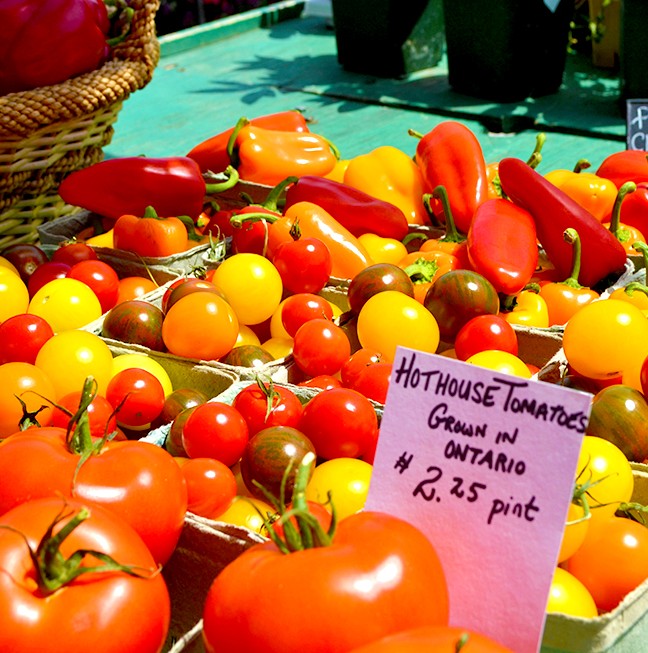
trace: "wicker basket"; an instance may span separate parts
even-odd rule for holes
[[[159,44],[156,36],[155,17],[161,0],[132,0],[130,6],[135,10],[129,35],[123,42],[114,48],[112,59],[96,70],[76,77],[59,84],[11,94],[0,97],[0,250],[11,244],[38,241],[37,227],[49,220],[77,211],[78,207],[66,204],[57,194],[58,185],[67,174],[100,161],[103,157],[103,147],[110,143],[113,133],[113,125],[125,99],[133,92],[144,87],[150,80],[159,59]]]

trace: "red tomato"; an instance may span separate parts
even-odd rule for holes
[[[325,532],[327,532],[331,524],[332,518],[332,514],[330,511],[324,504],[313,501],[306,501],[308,512],[314,517]],[[283,538],[285,537],[284,528],[285,521],[289,521],[296,528],[298,528],[297,521],[294,516],[292,516],[287,520],[278,519],[272,523],[272,529],[279,537]],[[289,512],[292,507],[292,504],[288,504],[287,508]]]
[[[158,571],[158,564],[134,530],[115,514],[100,507],[52,497],[27,501],[2,516],[0,532],[0,605],[4,623],[0,631],[0,651],[46,650],[50,653],[77,651],[136,653],[155,653],[162,650],[170,624],[170,596],[163,577]],[[79,522],[60,543],[59,555],[67,560],[78,551],[97,551],[134,570],[137,576],[116,570],[105,573],[102,569],[105,563],[88,553],[81,556],[81,574],[53,591],[42,590],[38,584],[39,576],[46,575],[57,581],[63,573],[62,562],[52,555],[40,557],[43,569],[38,573],[24,537],[34,547],[45,538],[49,527],[56,522],[54,534]]]
[[[274,251],[272,260],[280,275],[285,289],[293,293],[318,293],[326,286],[331,275],[332,267],[331,255],[326,245],[320,240],[316,238],[298,238],[298,239],[281,243]]]
[[[648,579],[648,527],[627,518],[612,516],[609,520],[598,527],[589,529],[582,544],[566,562],[567,570],[583,583],[590,593],[598,609],[603,612],[613,610],[626,595]]]
[[[288,298],[284,301],[281,316],[282,324],[290,337],[294,337],[301,326],[312,319],[325,319],[329,321],[333,319],[333,310],[329,302],[321,296],[309,293],[299,293]]]
[[[180,461],[180,469],[187,485],[188,499],[187,510],[197,515],[208,518],[212,518],[217,514],[224,511],[232,502],[237,493],[237,482],[234,474],[228,466],[218,460],[210,458],[189,458]]]
[[[375,410],[369,399],[356,390],[345,388],[335,388],[316,394],[305,406],[299,428],[312,442],[315,447],[318,456],[327,460],[341,457],[358,458],[374,448],[377,438],[378,422]]]
[[[294,392],[287,387],[270,383],[266,385],[260,379],[257,383],[252,382],[238,393],[231,405],[238,410],[246,421],[250,437],[263,429],[274,426],[286,426],[297,427],[301,418],[303,410],[302,403]]]
[[[54,427],[30,429],[10,436],[0,446],[0,514],[31,498],[54,496],[72,497],[108,508],[131,525],[149,548],[156,562],[163,564],[169,559],[176,546],[183,527],[187,503],[187,489],[180,470],[170,453],[157,446],[146,442],[127,440],[105,442],[98,452],[94,441],[86,442],[75,432],[72,441],[68,441],[66,430]],[[83,464],[78,464],[84,452],[87,457]]]
[[[360,373],[352,387],[366,397],[384,405],[386,400],[392,369],[392,363],[384,362],[379,362],[374,364],[366,366]]]
[[[117,419],[113,413],[114,409],[110,402],[102,395],[96,394],[87,407],[87,413],[91,437],[100,438],[115,431],[117,427]],[[58,400],[56,405],[53,409],[51,426],[66,429],[71,419],[79,409],[83,392],[75,391],[64,396]]]
[[[73,265],[69,271],[67,277],[79,280],[91,288],[99,300],[102,312],[105,313],[116,304],[119,292],[119,278],[115,270],[108,264],[99,260],[85,260]]]
[[[204,605],[203,618],[203,637],[207,653],[261,651],[265,653],[302,653],[306,647],[309,653],[343,653],[392,633],[424,625],[446,625],[448,621],[448,595],[445,577],[437,553],[426,536],[414,526],[397,517],[381,513],[365,511],[341,520],[330,545],[284,554],[271,542],[254,545],[227,565],[211,585]],[[301,598],[305,578],[308,582],[308,598]]]
[[[98,257],[94,249],[88,244],[81,242],[68,242],[61,245],[52,253],[51,260],[68,264],[70,267],[82,261],[89,260],[97,260]]]
[[[54,335],[52,328],[44,318],[33,314],[25,313],[10,317],[0,325],[0,364],[11,362],[22,362],[34,364],[38,353],[43,344]]]
[[[147,370],[133,367],[122,370],[113,376],[107,385],[106,398],[116,411],[119,424],[129,427],[137,427],[149,424],[161,414],[165,401],[165,395],[163,387],[157,377]]]
[[[458,360],[467,361],[473,354],[488,350],[495,350],[504,351],[517,356],[518,352],[518,342],[517,335],[512,325],[500,315],[484,314],[473,318],[461,327],[455,339],[454,346]]]
[[[327,319],[320,318],[310,320],[302,325],[295,335],[293,345],[293,358],[298,368],[308,376],[331,375],[338,373],[350,355],[351,347],[349,339],[343,329]]]
[[[16,243],[7,247],[1,251],[1,255],[11,263],[17,270],[24,283],[27,284],[30,276],[41,265],[49,261],[46,252],[36,245],[24,243]]]
[[[337,388],[343,386],[340,380],[333,376],[327,375],[319,375],[300,382],[297,384],[302,387],[325,389]]]
[[[28,290],[30,298],[34,296],[38,290],[51,280],[56,279],[65,278],[72,267],[66,263],[53,261],[49,261],[38,266],[30,276],[27,283]]]
[[[353,387],[357,379],[366,366],[381,362],[381,355],[378,350],[371,348],[360,348],[353,353],[343,365],[340,371],[340,375],[343,385],[347,387]]]
[[[237,409],[223,402],[211,401],[193,408],[191,413],[185,423],[182,432],[182,444],[189,458],[204,457],[215,458],[230,467],[239,460],[249,439],[248,427],[246,421]]]

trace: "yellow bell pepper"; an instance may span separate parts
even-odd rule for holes
[[[360,234],[358,239],[368,252],[373,263],[390,263],[396,265],[408,254],[407,247],[400,241],[393,238],[384,237],[371,233]]]
[[[431,224],[423,203],[423,182],[420,170],[412,158],[400,149],[392,146],[381,146],[368,153],[360,155],[350,160],[344,175],[344,183],[361,190],[374,197],[391,203],[400,208],[407,218],[409,224]]]
[[[86,239],[85,243],[91,246],[103,247],[110,248],[114,248],[114,229],[111,229],[103,233]]]

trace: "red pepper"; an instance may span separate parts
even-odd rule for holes
[[[401,241],[408,233],[408,223],[405,214],[399,207],[370,195],[361,190],[331,179],[310,175],[300,178],[287,189],[285,201],[285,209],[299,202],[307,201],[322,207],[355,236],[370,233]]]
[[[213,171],[217,172],[225,170],[230,163],[230,154],[228,150],[228,143],[236,128],[235,126],[207,139],[194,147],[186,156],[196,161],[203,172]],[[309,132],[307,120],[302,113],[296,110],[290,110],[257,117],[249,120],[249,124],[271,130],[284,131]]]
[[[490,281],[498,292],[510,295],[520,292],[530,280],[536,268],[538,259],[538,251],[535,224],[533,218],[527,210],[505,199],[489,199],[477,208],[468,232],[467,243],[468,256],[474,270],[480,273]]]
[[[566,242],[563,235],[566,229],[574,228],[580,236],[582,251],[580,282],[585,286],[592,287],[610,275],[619,274],[623,271],[627,258],[624,248],[613,234],[607,229],[590,213],[522,160],[515,158],[504,158],[499,164],[499,175],[503,191],[514,203],[530,212],[535,222],[538,240],[561,278],[569,277],[572,267],[572,246]]]
[[[195,221],[202,211],[206,195],[220,192],[235,184],[238,178],[233,168],[226,182],[207,185],[196,162],[186,157],[151,158],[141,157],[125,157],[105,160],[69,174],[59,186],[59,196],[68,203],[94,212],[100,215],[116,219],[125,214],[143,215],[148,206],[152,206],[158,214],[167,216],[186,215]]]
[[[619,188],[627,181],[632,181],[636,183],[648,182],[648,155],[645,151],[633,150],[624,150],[609,155],[601,164],[596,173],[597,176],[602,177],[611,181]]]
[[[416,150],[415,158],[422,174],[425,193],[432,193],[439,185],[446,188],[455,222],[460,232],[467,233],[476,208],[489,197],[489,180],[481,145],[473,132],[461,123],[453,121],[444,121],[422,136],[410,129],[410,134],[420,137]],[[444,221],[442,204],[435,202],[431,205],[433,212],[440,220]]]
[[[110,43],[109,39],[110,23],[105,3],[99,0],[3,0],[0,7],[0,95],[56,84],[81,74],[97,69],[110,57]]]
[[[641,182],[636,184],[636,190],[625,197],[621,205],[619,221],[623,224],[637,229],[643,234],[648,235],[648,182]],[[612,216],[611,212],[603,221],[604,223],[611,222]]]

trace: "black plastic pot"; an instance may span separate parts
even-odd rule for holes
[[[500,0],[486,2],[482,0],[443,0],[448,67],[448,81],[454,91],[496,102],[521,101],[528,97],[537,97],[557,92],[562,82],[566,62],[569,28],[574,10],[574,0],[560,0],[554,12],[541,0]]]
[[[648,23],[648,2],[644,0],[623,0],[621,6],[620,68],[621,95],[623,99],[641,99],[648,98],[648,65],[646,61],[646,27]]]
[[[442,0],[332,0],[332,10],[339,63],[347,70],[387,78],[403,77],[412,72],[435,66],[440,62],[444,46]]]

